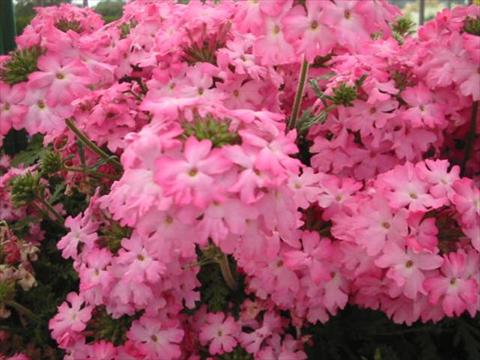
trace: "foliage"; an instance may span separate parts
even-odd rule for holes
[[[17,0],[15,3],[16,30],[17,34],[21,34],[24,28],[28,25],[35,15],[35,10],[33,9],[37,6],[48,6],[57,5],[63,3],[71,3],[73,0]]]
[[[123,0],[101,0],[95,8],[96,12],[101,15],[105,22],[108,23],[118,19],[122,16],[123,10]]]
[[[321,360],[355,360],[359,359],[378,360],[389,360],[393,359],[404,360],[449,360],[478,359],[480,317],[473,319],[466,317],[455,319],[446,319],[436,325],[429,323],[425,324],[417,323],[409,327],[393,324],[384,314],[375,311],[360,309],[350,306],[337,316],[332,318],[325,325],[316,325],[310,328],[312,336],[311,345],[308,351],[309,358]]]

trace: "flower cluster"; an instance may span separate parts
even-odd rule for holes
[[[384,312],[396,322],[434,321],[467,313],[474,317],[480,309],[480,208],[477,113],[480,96],[477,50],[479,11],[475,5],[446,11],[419,30],[419,37],[399,37],[398,10],[385,0],[367,1],[224,1],[216,3],[139,0],[125,4],[123,17],[105,26],[94,12],[67,5],[42,9],[17,41],[20,49],[0,59],[0,139],[12,129],[42,135],[46,150],[37,166],[9,170],[0,180],[0,219],[15,224],[28,213],[43,212],[66,229],[57,245],[63,257],[72,261],[79,278],[79,290],[69,293],[48,325],[52,336],[70,359],[191,359],[228,354],[235,358],[306,360],[307,326],[326,321],[349,303]],[[73,211],[58,201],[62,193],[84,195],[85,207]],[[9,259],[17,255],[14,248],[6,251]],[[33,227],[25,237],[41,231]]]
[[[472,102],[480,97],[478,66],[478,51],[473,44],[478,42],[478,35],[469,33],[464,29],[468,24],[469,16],[478,17],[478,7],[448,9],[420,30],[418,38],[408,37],[403,45],[394,39],[376,40],[366,45],[359,51],[338,56],[333,60],[331,69],[334,73],[321,86],[324,96],[314,104],[318,111],[328,112],[329,116],[321,125],[314,126],[308,135],[312,143],[312,166],[317,170],[355,178],[359,180],[366,180],[399,164],[421,161],[426,155],[449,155],[459,163],[459,159],[446,152],[456,152],[451,140],[464,138],[466,133],[473,132],[468,116],[473,113]],[[479,171],[473,160],[468,165],[472,173]],[[472,151],[472,156],[476,157],[478,152]]]
[[[371,185],[353,195],[349,204],[332,218],[332,234],[336,238],[344,241],[344,269],[348,270],[348,277],[351,281],[352,302],[370,308],[383,310],[396,321],[410,324],[419,319],[437,321],[446,316],[458,316],[467,310],[473,316],[478,312],[480,277],[479,257],[480,235],[479,229],[480,213],[478,205],[480,193],[471,179],[459,179],[459,167],[450,168],[447,160],[427,160],[414,164],[408,162],[378,176]]]

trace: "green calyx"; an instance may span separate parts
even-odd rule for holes
[[[64,32],[71,30],[77,33],[82,33],[83,29],[79,21],[75,20],[70,20],[63,18],[62,18],[56,22],[55,25],[56,28]]]
[[[406,89],[411,83],[408,74],[400,72],[401,71],[395,71],[391,76],[394,81],[395,85],[396,88],[402,91]]]
[[[14,50],[11,54],[10,59],[5,62],[0,70],[0,79],[10,85],[16,84],[28,80],[28,75],[38,70],[37,65],[38,58],[42,55],[42,50],[38,45],[30,48]]]
[[[130,316],[123,316],[117,319],[112,318],[110,314],[106,310],[104,306],[100,306],[95,309],[92,315],[92,319],[87,323],[87,333],[92,335],[93,341],[105,340],[109,341],[116,346],[122,345],[126,340],[126,334],[136,316],[128,317]],[[86,340],[90,340],[89,335]]]
[[[122,23],[118,28],[120,32],[120,37],[121,39],[125,39],[130,33],[131,29],[132,29],[138,24],[136,20],[133,19],[128,22]]]
[[[357,97],[357,88],[353,86],[350,86],[344,83],[342,83],[337,87],[333,89],[333,94],[332,99],[334,104],[337,105],[349,106],[353,106],[353,102]]]
[[[219,27],[217,33],[212,35],[207,35],[206,24],[201,31],[202,32],[199,40],[195,38],[198,38],[188,31],[187,32],[191,45],[183,48],[183,60],[192,65],[192,64],[204,62],[216,65],[216,54],[217,50],[224,47],[227,41],[227,37],[231,27],[231,23],[225,23]]]
[[[41,170],[43,174],[48,175],[53,174],[63,169],[63,162],[61,157],[59,153],[52,151],[47,151],[47,152],[43,154],[40,160],[40,164]]]
[[[403,43],[403,38],[409,35],[410,35],[415,32],[415,23],[409,16],[405,16],[397,19],[397,20],[392,26],[393,35],[396,40],[400,43]]]
[[[121,246],[121,241],[125,238],[129,238],[132,232],[131,228],[122,226],[118,223],[112,220],[111,220],[109,224],[101,228],[99,232],[100,232],[99,244],[101,247],[108,248],[114,255],[120,250]]]
[[[191,122],[184,122],[182,126],[184,130],[183,135],[185,139],[191,136],[195,137],[199,140],[210,140],[214,147],[221,147],[225,145],[241,144],[241,138],[236,132],[232,132],[229,128],[229,121],[219,121],[209,114],[205,117],[197,117]]]
[[[467,17],[465,20],[463,30],[468,33],[473,35],[480,36],[480,17],[476,16],[478,17]]]
[[[32,202],[35,200],[40,192],[41,187],[39,174],[28,173],[16,177],[12,180],[11,185],[11,197],[12,201],[15,206],[22,206]]]

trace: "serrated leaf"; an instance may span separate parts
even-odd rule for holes
[[[460,320],[457,327],[457,331],[455,335],[454,341],[456,345],[463,344],[465,351],[468,360],[476,360],[480,359],[480,330],[470,325],[464,321]]]
[[[298,122],[297,129],[300,134],[304,134],[311,127],[316,124],[320,124],[326,121],[328,114],[326,111],[322,111],[317,115],[312,115],[311,111],[307,109],[302,115]]]
[[[54,204],[63,196],[66,186],[66,184],[64,183],[59,183],[61,184],[57,184],[54,191],[51,195],[49,199],[50,204]]]
[[[33,164],[45,153],[48,149],[43,147],[43,136],[39,135],[34,135],[31,139],[26,149],[18,153],[12,160],[11,164],[16,167],[22,164],[25,166],[29,166]]]

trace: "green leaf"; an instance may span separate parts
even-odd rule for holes
[[[22,164],[25,166],[29,166],[36,162],[41,156],[49,150],[43,146],[43,136],[37,134],[32,137],[26,149],[18,153],[13,159],[11,165],[17,167]]]
[[[312,114],[310,109],[304,112],[300,118],[297,123],[297,129],[299,134],[305,134],[308,130],[311,127],[316,124],[321,124],[325,122],[327,118],[328,114],[327,111],[321,111],[319,114],[315,115]]]
[[[480,359],[480,328],[475,327],[471,325],[465,321],[459,320],[456,333],[454,339],[454,344],[458,345],[463,344],[465,351],[468,360],[476,360]]]

